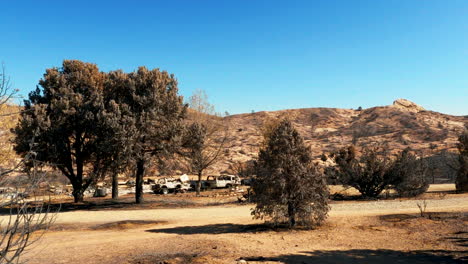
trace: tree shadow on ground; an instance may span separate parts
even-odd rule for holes
[[[117,200],[115,200],[108,198],[94,198],[91,200],[79,203],[69,202],[60,203],[58,202],[46,203],[44,206],[40,203],[29,203],[32,209],[43,206],[51,211],[69,212],[72,211],[88,211],[123,210],[140,210],[145,209],[168,208],[189,208],[199,206],[196,203],[185,200],[172,200],[169,198],[160,197],[149,199],[141,204],[136,204],[133,197],[124,197]],[[9,215],[11,209],[7,207],[2,207],[0,210],[0,215]]]
[[[298,254],[282,255],[274,257],[247,257],[241,258],[249,263],[278,262],[288,264],[320,263],[321,264],[343,263],[350,264],[372,263],[385,264],[440,264],[466,263],[468,251],[445,251],[441,250],[413,251],[408,252],[389,250],[380,250],[352,249],[354,250],[334,251],[320,251],[302,252]]]
[[[418,214],[396,214],[382,215],[378,218],[386,222],[397,223],[403,222],[414,219],[423,218],[429,219],[433,221],[437,221],[458,220],[463,222],[461,223],[466,223],[468,220],[468,212],[426,212],[423,217]],[[464,247],[468,247],[468,232],[463,230],[455,232],[448,236],[442,238],[449,241],[457,246]]]
[[[184,226],[180,227],[168,228],[154,229],[146,230],[146,232],[157,233],[182,234],[180,235],[205,234],[218,234],[241,233],[253,233],[269,231],[273,230],[270,226],[263,224],[242,225],[236,224],[229,224],[217,224],[198,226]]]
[[[464,247],[468,247],[468,232],[462,231],[460,231],[453,234],[453,236],[447,237],[446,238],[447,240],[451,240],[450,241],[458,246]],[[468,258],[467,259],[468,261]]]

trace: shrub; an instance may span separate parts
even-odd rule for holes
[[[400,196],[405,197],[412,197],[417,196],[423,193],[428,190],[429,184],[426,176],[428,169],[428,167],[426,163],[423,159],[417,158],[414,154],[410,153],[409,149],[406,149],[399,153],[397,157],[392,163],[387,173],[395,190]]]
[[[269,219],[274,225],[287,224],[290,228],[299,225],[310,228],[320,224],[325,220],[329,209],[328,202],[328,189],[324,177],[312,162],[312,157],[302,138],[289,121],[283,120],[271,132],[265,140],[265,146],[260,150],[256,168],[257,175],[252,183],[253,199],[256,203],[256,207],[252,211],[254,218]]]
[[[362,147],[361,154],[358,158],[357,151],[353,145],[332,155],[336,163],[335,168],[327,168],[327,174],[338,182],[346,186],[350,186],[355,188],[365,197],[377,197],[384,189],[394,188],[399,195],[405,197],[409,197],[416,196],[423,193],[427,190],[429,185],[426,176],[428,168],[426,162],[422,159],[418,158],[407,149],[400,152],[394,160],[391,160],[384,149],[376,147]]]
[[[337,165],[335,168],[335,172],[338,178],[339,182],[346,186],[350,186],[355,188],[365,197],[376,197],[389,185],[391,181],[388,177],[387,171],[390,163],[386,155],[382,152],[383,150],[377,147],[365,147],[361,149],[362,154],[358,157],[354,146],[349,147],[341,150],[333,155],[335,161]]]

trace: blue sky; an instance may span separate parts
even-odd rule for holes
[[[352,108],[391,104],[394,99],[407,98],[430,110],[459,115],[468,115],[468,1],[460,0],[425,0],[313,1],[206,0],[168,1],[18,1],[2,1],[0,15],[0,61],[4,62],[13,83],[25,95],[35,87],[46,68],[60,66],[63,59],[76,59],[95,63],[104,71],[119,69],[130,71],[141,65],[163,69],[175,74],[179,81],[180,93],[188,98],[195,89],[204,89],[219,112],[240,113],[254,111],[312,107],[329,107]]]

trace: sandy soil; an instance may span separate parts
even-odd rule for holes
[[[331,206],[330,216],[325,225],[315,230],[271,230],[262,225],[260,220],[252,220],[250,213],[251,205],[230,205],[190,208],[88,211],[74,211],[58,213],[53,230],[49,231],[24,257],[31,263],[246,263],[450,263],[460,263],[467,260],[468,222],[468,195],[430,195],[422,199],[370,201],[352,201],[334,202]],[[427,203],[426,217],[418,217],[419,213],[416,203],[422,203],[425,199]]]

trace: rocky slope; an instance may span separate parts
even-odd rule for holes
[[[244,162],[255,158],[262,140],[261,131],[262,126],[269,120],[285,117],[289,118],[311,148],[313,154],[318,160],[321,154],[333,151],[350,144],[354,141],[362,145],[377,143],[386,144],[391,152],[395,152],[409,147],[426,156],[431,156],[438,153],[455,150],[458,135],[460,134],[468,123],[468,116],[453,116],[427,110],[413,102],[403,99],[399,99],[389,106],[375,107],[359,110],[331,108],[314,108],[296,109],[235,115],[224,117],[225,121],[228,125],[229,145],[224,154],[223,160],[213,167],[213,171],[231,170],[236,162]]]

